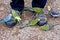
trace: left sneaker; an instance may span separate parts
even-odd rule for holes
[[[20,18],[21,12],[14,10],[13,9],[11,13],[12,15],[12,16],[10,20],[4,23],[10,28],[14,27],[17,23],[18,22],[20,22]],[[15,20],[14,21],[14,19],[15,19]]]
[[[7,27],[11,28],[15,26],[17,23],[16,21],[11,19],[10,21],[4,23],[8,26]]]
[[[7,26],[7,27],[11,28],[15,26],[17,23],[18,22],[14,20],[12,16],[12,14],[9,14],[5,19],[0,22],[4,22]]]

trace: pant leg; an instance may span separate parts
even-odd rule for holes
[[[24,8],[24,0],[12,0],[12,2],[10,4],[12,9],[20,11]]]
[[[46,4],[47,0],[33,0],[32,3],[32,7],[37,7],[44,8],[44,7]]]

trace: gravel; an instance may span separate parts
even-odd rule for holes
[[[43,31],[39,29],[39,26],[34,26],[34,27],[27,27],[23,29],[19,29],[20,26],[22,25],[18,24],[14,28],[9,28],[4,23],[0,23],[0,40],[60,40],[60,25],[55,26],[55,27],[48,31]],[[48,18],[48,23],[52,23],[53,24],[53,23],[57,23],[60,24],[60,18],[56,18],[55,19],[50,17],[48,14],[47,17]],[[47,11],[48,2],[49,2],[50,5],[51,5],[51,8],[54,5],[50,4],[51,3],[50,0],[47,2],[47,4],[46,7],[44,8],[45,11],[43,12],[48,13],[48,11]],[[3,3],[3,2],[7,5],[10,3],[10,0],[7,1],[7,0],[0,0],[0,3]],[[59,4],[59,0],[54,1],[54,0],[51,0],[52,1],[52,3],[56,3]],[[29,17],[27,17],[30,21],[31,19],[29,19],[29,18],[31,15],[30,14],[33,14],[31,12],[26,12],[27,13],[29,14]],[[30,2],[30,1],[25,0],[26,2]],[[58,9],[60,10],[58,7],[57,10],[59,12]],[[54,6],[54,9],[57,5]],[[27,5],[29,5],[28,3]],[[58,5],[59,7],[60,5]],[[22,12],[25,13],[25,12]],[[30,5],[31,5],[31,4]],[[27,15],[28,16],[28,15]]]

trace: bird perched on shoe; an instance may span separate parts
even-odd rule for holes
[[[29,10],[30,11],[34,12],[35,18],[41,19],[40,20],[38,23],[39,26],[41,26],[47,23],[47,19],[42,9],[42,8],[35,7],[33,8],[24,8],[25,11]]]
[[[15,21],[16,20],[18,22],[22,21],[21,20],[20,16],[18,14],[15,10],[12,10],[12,14]]]
[[[5,22],[8,27],[10,28],[16,25],[18,21],[20,24],[21,19],[20,16],[19,16],[17,11],[13,10],[11,12],[12,17],[11,17],[10,21],[6,22]]]
[[[37,24],[40,26],[41,26],[47,23],[47,18],[42,9],[43,8],[33,7],[35,8],[31,8],[36,12],[35,14],[35,18],[41,19],[40,20]]]
[[[40,14],[44,12],[43,11],[42,8],[34,7],[32,8],[24,8],[25,11],[30,11],[40,13]]]

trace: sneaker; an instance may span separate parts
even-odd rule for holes
[[[43,8],[35,8],[37,7],[33,8],[35,12],[34,16],[35,14],[35,18],[37,18],[41,20],[37,23],[40,27],[41,26],[47,23],[47,19],[42,9]]]
[[[37,24],[40,26],[47,24],[47,18],[45,14],[37,14],[36,18],[39,18],[40,20]]]
[[[49,6],[48,5],[48,10],[50,15],[55,18],[56,17],[60,17],[60,13],[58,13],[55,11]]]
[[[13,14],[9,14],[2,22],[6,22],[4,23],[8,26],[7,27],[11,28],[15,26],[17,23],[17,21],[13,20],[12,15]]]
[[[37,15],[35,13],[39,13],[39,14],[43,13],[43,12],[42,8],[37,7],[27,8],[25,6],[24,11],[30,11],[34,13],[34,15]]]
[[[49,12],[49,14],[53,17],[60,17],[60,13],[58,13],[54,11],[53,10],[52,8]]]
[[[7,27],[11,28],[15,26],[17,23],[16,21],[11,19],[10,21],[4,23],[8,26]]]
[[[17,20],[14,20],[12,13],[11,16],[12,14],[11,18],[9,15],[10,18],[9,21],[5,22],[6,25],[10,28],[14,27],[17,23]],[[18,14],[20,17],[21,13],[21,12],[15,10]],[[7,19],[8,19],[8,18],[7,17]]]

